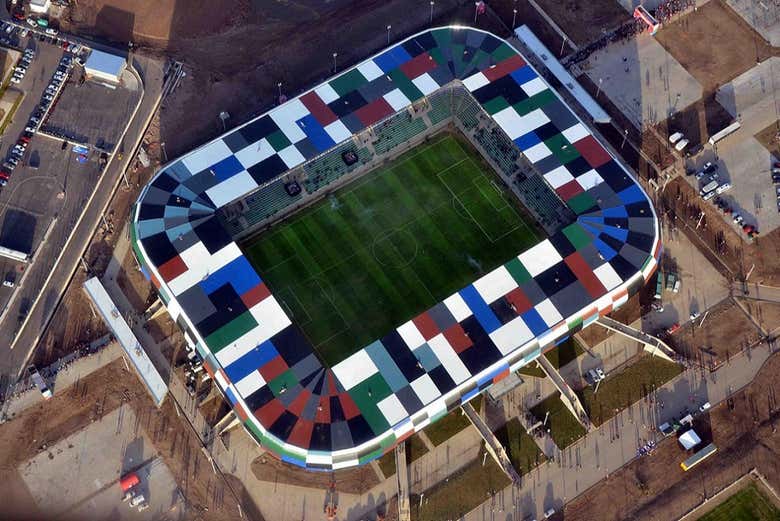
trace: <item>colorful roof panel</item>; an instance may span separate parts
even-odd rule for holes
[[[142,192],[134,211],[133,241],[136,255],[189,342],[197,347],[207,367],[252,436],[289,463],[316,469],[342,468],[367,462],[540,354],[541,349],[585,326],[626,301],[654,271],[661,249],[656,213],[642,189],[513,47],[494,35],[472,28],[445,27],[419,33],[165,166]],[[325,367],[216,217],[217,209],[249,193],[444,86],[459,81],[521,151],[578,218],[571,224],[331,368]]]

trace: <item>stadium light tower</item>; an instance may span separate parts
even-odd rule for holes
[[[390,31],[392,27],[389,23],[387,26],[387,43],[389,46],[390,42]]]

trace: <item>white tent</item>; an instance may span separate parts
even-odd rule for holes
[[[678,440],[685,450],[690,450],[701,442],[700,438],[692,428],[682,434],[678,439]]]

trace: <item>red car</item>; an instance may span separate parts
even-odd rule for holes
[[[4,170],[0,170],[0,179],[4,179],[6,180],[10,178],[10,173]]]
[[[19,140],[19,143],[29,143],[30,141],[30,137],[26,136],[22,136]]]
[[[18,12],[18,11],[13,13],[13,17],[18,20],[23,21],[25,20],[25,16],[23,12]]]

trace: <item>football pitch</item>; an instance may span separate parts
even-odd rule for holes
[[[415,148],[385,166],[380,167],[245,243],[243,248],[251,263],[315,348],[323,361],[330,367],[538,242],[537,233],[521,214],[515,197],[497,183],[495,174],[471,145],[447,133]]]
[[[780,512],[766,495],[754,484],[750,484],[708,513],[698,519],[698,521],[775,521],[780,519]]]

